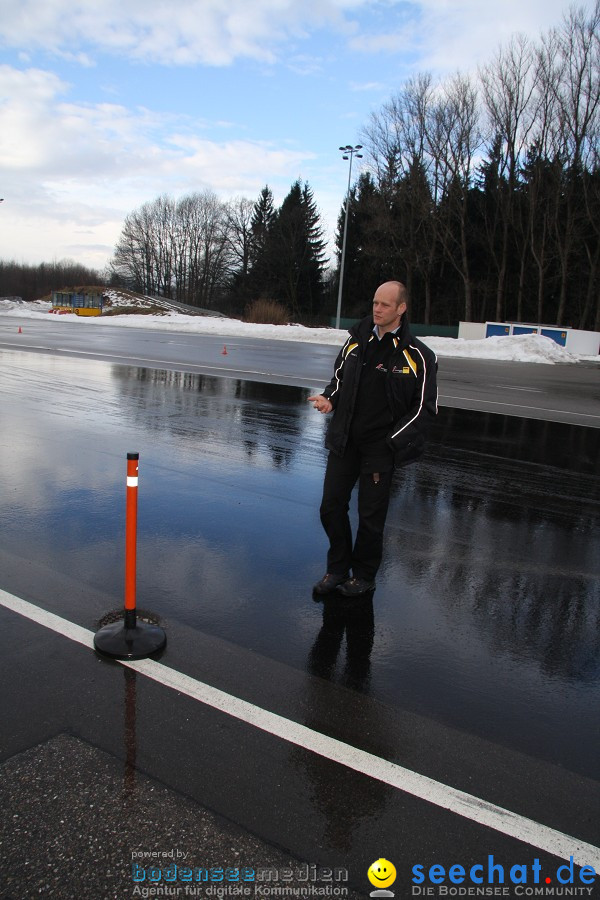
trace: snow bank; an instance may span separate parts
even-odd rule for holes
[[[5,299],[0,299],[0,313],[5,314],[12,314],[20,316],[24,318],[39,318],[40,314],[48,311],[51,307],[51,303],[43,301],[35,301],[27,303],[23,301],[17,301]]]
[[[50,303],[39,301],[28,303],[0,300],[0,316],[39,319],[77,323],[84,327],[133,327],[173,332],[212,334],[225,338],[240,337],[308,342],[337,346],[341,346],[347,335],[347,331],[330,328],[309,328],[296,324],[281,326],[244,323],[233,319],[203,316],[193,316],[172,312],[162,315],[132,315],[97,317],[81,317],[70,315],[49,317]],[[477,340],[471,340],[435,337],[424,337],[424,341],[439,357],[458,357],[552,364],[585,361],[600,362],[600,357],[575,356],[549,338],[539,335],[528,334],[516,336],[500,336]]]
[[[559,363],[577,363],[580,359],[548,337],[534,334],[513,336],[497,336],[476,340],[471,340],[435,337],[425,337],[424,342],[440,357],[448,356],[550,364]]]

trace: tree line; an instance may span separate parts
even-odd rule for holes
[[[427,71],[410,78],[370,119],[360,133],[366,165],[350,191],[344,277],[343,312],[351,317],[365,313],[376,285],[391,277],[407,283],[415,322],[449,324],[462,320],[537,321],[600,330],[600,0],[590,10],[572,7],[560,24],[535,42],[517,34],[475,76],[460,73],[437,83]],[[177,202],[163,196],[128,216],[113,262],[113,272],[138,288],[200,305],[229,304],[234,310],[259,297],[282,301],[291,317],[307,321],[333,314],[337,292],[346,203],[341,206],[336,236],[337,266],[326,271],[323,232],[310,187],[297,181],[278,210],[268,186],[254,203],[242,198],[226,205],[209,192],[191,195]]]
[[[277,209],[268,184],[254,201],[242,197],[225,203],[208,189],[176,199],[163,195],[127,215],[105,280],[200,307],[238,314],[259,298],[280,302],[291,319],[311,324],[327,320],[335,311],[340,272],[342,234],[348,201],[348,224],[343,287],[342,315],[355,317],[368,311],[375,287],[386,279],[401,279],[409,288],[412,321],[439,324],[488,319],[541,322],[600,330],[600,0],[589,9],[572,7],[559,25],[534,41],[517,34],[473,75],[461,73],[437,82],[428,71],[407,79],[360,131],[365,165],[341,207],[337,225],[335,265],[328,267],[323,227],[311,187],[298,179]],[[28,293],[7,276],[12,264],[0,264],[0,293]],[[50,267],[39,266],[40,286]]]
[[[262,298],[277,301],[285,306],[291,317],[310,321],[321,312],[324,293],[325,243],[313,194],[308,185],[296,180],[279,208],[275,208],[271,189],[266,186],[254,204],[245,197],[224,203],[211,191],[195,192],[176,200],[166,195],[144,204],[126,218],[111,266],[111,280],[151,295],[159,295],[198,307],[225,309],[240,313],[250,301]]]
[[[54,290],[72,286],[96,285],[101,286],[105,284],[105,275],[71,260],[63,260],[50,263],[43,263],[36,265],[0,260],[0,296],[15,296],[20,297],[25,301],[31,301],[47,296]]]
[[[399,273],[409,288],[418,321],[495,320],[538,321],[600,330],[600,0],[590,12],[572,7],[560,25],[535,42],[516,35],[473,78],[460,73],[437,85],[427,72],[409,79],[378,112],[373,113],[361,136],[371,164],[352,192],[348,236],[352,241],[347,272],[350,293],[356,297],[378,279]]]

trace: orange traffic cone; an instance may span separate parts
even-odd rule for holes
[[[228,355],[228,352],[226,348],[226,345],[224,345],[222,352],[221,350],[221,355]]]

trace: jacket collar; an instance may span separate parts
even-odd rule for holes
[[[363,343],[367,342],[373,333],[374,323],[372,316],[367,316],[355,325],[351,327],[350,334]],[[406,311],[402,317],[400,325],[395,335],[399,342],[399,346],[402,350],[406,348],[412,340],[408,319]]]

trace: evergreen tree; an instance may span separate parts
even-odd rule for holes
[[[374,292],[380,283],[388,277],[389,255],[389,242],[381,226],[384,209],[384,201],[370,173],[366,172],[361,174],[356,185],[351,189],[344,266],[344,276],[342,290],[342,316],[354,318],[368,314]],[[338,264],[334,283],[336,299],[339,291],[340,269],[346,206],[346,200],[340,209],[336,237]]]
[[[270,231],[272,227],[275,216],[275,211],[273,201],[273,195],[267,184],[262,190],[260,195],[254,206],[253,215],[251,221],[251,231],[252,235],[251,244],[251,266],[256,266],[264,256]]]
[[[303,185],[298,179],[293,185],[276,214],[268,231],[264,254],[273,275],[274,298],[283,302],[288,308],[292,317],[311,319],[321,311],[324,290],[323,277],[325,244],[320,223],[320,219],[313,194],[307,183]]]
[[[262,190],[254,205],[250,226],[250,237],[249,256],[247,273],[245,277],[239,272],[236,282],[236,289],[241,292],[244,300],[272,299],[273,283],[273,275],[269,258],[269,241],[275,217],[275,211],[273,201],[273,194],[267,184]]]

